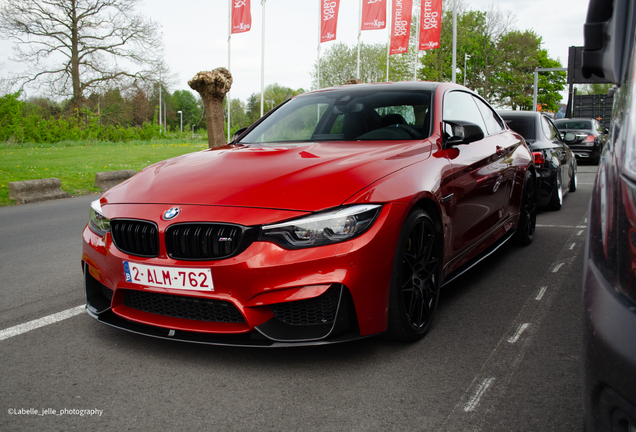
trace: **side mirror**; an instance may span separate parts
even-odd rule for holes
[[[244,128],[241,128],[234,133],[232,140],[232,142],[235,142],[248,128],[246,127],[242,127]]]
[[[483,131],[480,126],[469,122],[461,121],[444,121],[443,125],[444,129],[444,135],[446,139],[446,145],[449,146],[467,144],[483,139],[485,136]]]
[[[575,134],[571,132],[566,132],[563,137],[563,141],[567,143],[571,143],[575,141],[576,140],[576,136]]]

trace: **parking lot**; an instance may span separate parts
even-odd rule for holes
[[[539,211],[535,240],[528,248],[507,244],[481,264],[446,287],[441,296],[436,320],[426,338],[413,344],[390,342],[378,337],[337,345],[280,349],[253,349],[198,345],[149,338],[104,326],[83,313],[72,313],[84,303],[81,267],[81,232],[87,220],[89,203],[95,196],[0,208],[0,340],[0,351],[3,365],[0,430],[319,430],[533,431],[546,430],[581,430],[583,424],[580,367],[581,282],[587,207],[597,167],[579,166],[579,190],[566,196],[560,212]],[[31,321],[69,310],[70,317],[14,336],[9,330]]]

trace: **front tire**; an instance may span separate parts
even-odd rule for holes
[[[534,175],[531,171],[527,171],[524,178],[524,182],[523,193],[520,211],[520,215],[515,238],[516,242],[521,245],[528,245],[532,242],[536,226],[536,213],[537,209],[536,204],[536,196],[537,192],[536,187],[536,180]]]
[[[441,260],[442,256],[442,233],[438,231],[433,220],[426,211],[416,208],[408,216],[401,231],[394,260],[389,299],[389,310],[388,335],[390,339],[408,342],[419,340],[424,336],[430,327],[437,307],[439,296]]]

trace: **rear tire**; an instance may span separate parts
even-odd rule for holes
[[[388,338],[395,340],[409,342],[421,339],[430,328],[437,306],[439,295],[439,282],[442,256],[442,233],[438,231],[433,220],[425,210],[415,208],[408,216],[402,228],[399,239],[395,256],[389,297]]]
[[[570,180],[569,188],[569,192],[575,192],[577,189],[578,184],[577,173],[577,166],[576,161],[573,165],[573,172],[572,176]]]
[[[515,237],[516,242],[521,245],[528,245],[532,242],[536,226],[536,180],[534,175],[531,171],[527,171],[525,175],[523,193],[520,211],[520,215]]]
[[[557,211],[561,209],[563,202],[563,196],[562,183],[560,171],[560,166],[558,169],[557,176],[554,189],[553,189],[552,193],[548,207],[551,210]]]

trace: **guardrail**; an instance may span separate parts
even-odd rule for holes
[[[24,204],[56,199],[67,198],[71,195],[61,190],[61,180],[57,178],[48,178],[44,179],[30,180],[13,182],[9,182],[9,198],[14,200],[19,204]]]
[[[61,189],[61,180],[58,178],[47,178],[43,179],[9,182],[9,198],[13,200],[18,204],[25,204],[71,197],[71,195]],[[94,185],[103,192],[124,181],[136,174],[136,170],[121,170],[116,171],[96,173]]]

